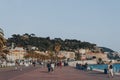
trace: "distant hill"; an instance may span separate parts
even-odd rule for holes
[[[98,47],[100,48],[105,52],[110,52],[111,53],[116,52],[112,50],[112,49],[104,47]]]
[[[98,47],[100,48],[105,52],[109,52],[107,55],[108,58],[111,59],[116,59],[114,60],[120,59],[120,58],[119,54],[111,49],[104,47]]]

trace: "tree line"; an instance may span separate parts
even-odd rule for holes
[[[68,39],[62,40],[64,39],[58,38],[50,39],[50,37],[39,37],[34,34],[30,34],[26,33],[22,35],[18,34],[14,34],[9,38],[7,40],[7,44],[5,44],[9,47],[11,47],[11,46],[14,42],[14,47],[19,46],[21,46],[25,48],[26,49],[28,49],[28,46],[34,46],[38,48],[38,50],[43,51],[49,50],[54,51],[54,48],[56,44],[58,44],[62,47],[59,49],[69,51],[73,51],[81,48],[86,49],[86,48],[89,49],[94,49],[94,46],[96,46],[96,44],[93,44],[89,42],[83,42],[79,40],[73,39]]]

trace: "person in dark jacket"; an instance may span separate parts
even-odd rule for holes
[[[50,72],[51,66],[50,62],[48,61],[47,65],[48,71],[49,72]]]

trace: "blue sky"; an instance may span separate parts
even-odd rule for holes
[[[96,43],[98,46],[102,46],[110,48],[116,51],[120,51],[120,37],[119,39],[120,29],[120,0],[0,0],[0,27],[4,30],[5,36],[6,38],[11,37],[12,34],[17,34],[32,33],[36,34],[36,36],[44,37],[48,37],[55,38],[55,37],[65,39],[75,39],[83,41],[87,41],[92,43]]]

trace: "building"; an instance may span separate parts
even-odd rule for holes
[[[67,59],[75,59],[75,52],[65,51],[60,51],[58,55],[59,56],[65,57]]]
[[[79,52],[78,52],[80,55],[80,59],[82,60],[86,60],[86,51],[88,50],[84,49],[79,49]]]
[[[24,59],[24,55],[27,53],[26,50],[23,49],[23,47],[16,47],[15,49],[11,49],[10,52],[9,57],[7,57],[11,60],[23,60]]]
[[[86,54],[86,58],[93,58],[94,56],[95,59],[99,59],[100,57],[103,61],[107,61],[108,59],[107,54],[103,53],[95,53],[91,52]]]
[[[107,54],[101,52],[100,49],[97,48],[96,52],[92,52],[91,50],[87,49],[81,49],[80,48],[79,53],[81,56],[80,55],[81,60],[90,59],[94,58],[98,59],[101,58],[101,59],[106,61],[107,60],[108,60]]]

